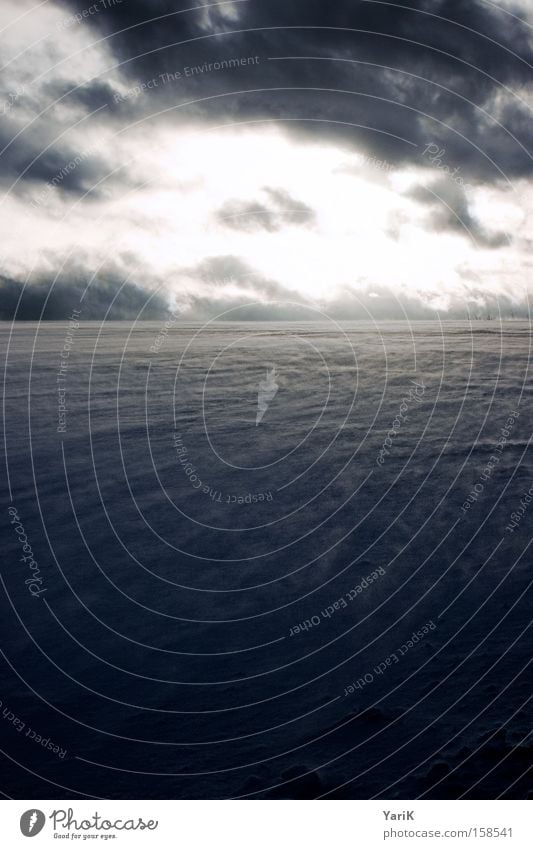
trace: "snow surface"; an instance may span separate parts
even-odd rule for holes
[[[0,342],[5,358],[5,442],[7,462],[2,579],[2,707],[68,752],[62,759],[4,719],[0,727],[5,760],[3,790],[14,797],[222,798],[239,796],[301,798],[385,798],[528,797],[530,679],[529,596],[532,504],[512,531],[506,529],[533,482],[531,450],[531,327],[525,322],[314,323],[174,325],[161,337],[161,322],[91,324],[79,319],[59,385],[58,373],[69,325],[65,322],[1,324]],[[25,582],[29,571],[11,522],[10,505],[17,510],[43,578],[41,595],[33,598]],[[257,425],[259,385],[273,365],[278,388]],[[58,432],[58,384],[65,393],[65,432]],[[437,626],[400,653],[412,634],[430,622]],[[347,600],[351,591],[379,568],[383,572]]]

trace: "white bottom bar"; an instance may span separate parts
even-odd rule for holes
[[[149,846],[197,849],[307,849],[395,847],[409,849],[436,847],[490,847],[494,849],[532,849],[531,803],[527,801],[300,801],[142,801],[9,801],[0,803],[0,823],[1,845],[9,848],[29,845],[28,840],[35,836],[35,846],[83,845],[132,847]]]

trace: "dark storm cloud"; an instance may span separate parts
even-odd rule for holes
[[[221,255],[207,258],[194,268],[181,270],[181,275],[189,279],[195,280],[199,283],[216,289],[226,286],[235,286],[259,297],[273,299],[292,299],[301,301],[302,297],[295,291],[289,289],[274,281],[268,280],[244,262],[240,257],[232,255]],[[191,303],[197,302],[192,298]]]
[[[302,225],[312,223],[317,216],[311,207],[291,196],[289,192],[281,188],[274,188],[266,187],[264,190],[271,200],[271,201],[286,221]]]
[[[82,85],[77,84],[73,81],[55,80],[45,83],[44,92],[52,101],[61,100],[63,105],[80,107],[89,114],[101,109],[105,109],[111,112],[119,111],[117,104],[114,99],[115,89],[104,80],[96,79]]]
[[[244,231],[265,230],[269,232],[275,232],[290,224],[302,226],[312,223],[315,219],[315,213],[308,205],[294,198],[284,189],[266,187],[264,190],[269,202],[265,204],[253,201],[245,201],[236,199],[226,202],[216,213],[217,220],[226,227],[237,230]]]
[[[37,194],[48,186],[64,192],[79,194],[86,192],[110,170],[99,150],[69,146],[64,143],[50,144],[52,139],[35,128],[16,137],[6,122],[0,128],[0,148],[3,152],[0,156],[0,180],[15,193],[26,192],[28,186],[38,189]]]
[[[102,320],[107,316],[106,320],[139,319],[158,319],[164,316],[169,308],[165,298],[133,283],[126,283],[112,272],[98,277],[89,284],[91,274],[76,270],[72,270],[56,281],[44,275],[35,282],[25,286],[22,281],[0,276],[0,320],[67,320],[73,309],[81,309],[84,320]]]
[[[259,203],[249,202],[237,200],[233,200],[225,203],[217,212],[215,216],[220,223],[229,228],[242,231],[265,230],[269,232],[273,232],[280,229],[281,224],[275,211],[270,210],[265,206]]]
[[[198,293],[189,293],[183,306],[182,320],[201,321],[215,319],[234,321],[298,321],[321,320],[322,314],[338,321],[422,320],[447,319],[483,319],[489,316],[507,318],[528,318],[530,309],[527,298],[514,299],[506,295],[487,293],[476,274],[466,268],[459,271],[463,282],[462,291],[452,294],[446,308],[437,309],[418,295],[409,293],[387,285],[362,287],[356,290],[346,289],[338,293],[334,299],[326,300],[307,298],[300,292],[284,286],[276,281],[266,279],[236,256],[226,255],[208,258],[194,268],[182,271],[184,277],[198,281]],[[236,286],[241,292],[229,294],[223,292],[224,286]]]
[[[427,224],[429,229],[439,232],[445,231],[458,233],[472,240],[476,246],[488,248],[497,248],[508,246],[512,241],[511,235],[503,232],[490,232],[470,213],[467,196],[465,190],[450,179],[443,178],[426,187],[418,186],[406,195],[431,208],[431,212]]]
[[[519,302],[506,295],[489,293],[465,277],[465,288],[461,294],[452,294],[447,307],[437,309],[429,303],[424,302],[414,295],[396,291],[393,287],[384,286],[374,287],[358,292],[347,292],[336,299],[327,309],[327,314],[339,321],[346,320],[433,320],[437,318],[444,320],[465,320],[484,319],[490,316],[503,319],[514,318],[527,318],[529,314],[529,307],[525,298]]]
[[[487,293],[473,274],[465,270],[462,274],[464,285],[463,293],[453,295],[447,308],[437,310],[417,297],[388,286],[376,286],[340,292],[333,300],[325,301],[305,298],[302,294],[261,276],[237,257],[229,255],[209,258],[195,268],[182,270],[181,277],[198,281],[198,291],[180,296],[181,321],[223,320],[233,321],[314,321],[327,316],[340,322],[356,320],[432,320],[439,316],[443,319],[483,319],[489,316],[505,318],[529,318],[529,305],[526,298],[517,301],[508,296]],[[169,289],[156,288],[154,280],[148,285],[124,281],[124,277],[114,268],[103,272],[93,280],[91,272],[80,267],[71,267],[56,280],[43,273],[26,287],[22,281],[0,275],[0,320],[67,320],[74,309],[80,310],[84,320],[158,320],[166,317],[170,308]],[[237,285],[240,292],[229,294],[222,290],[230,284]]]
[[[334,3],[305,0],[233,3],[215,9],[178,12],[188,5],[160,0],[150,3],[128,0],[88,19],[88,25],[107,38],[107,44],[131,80],[143,80],[230,57],[259,56],[258,65],[180,78],[176,83],[159,87],[136,105],[140,112],[154,110],[158,101],[178,103],[189,98],[233,93],[189,108],[184,115],[229,121],[255,118],[291,120],[285,127],[307,138],[326,138],[370,152],[396,165],[421,158],[418,147],[437,141],[446,151],[447,157],[475,179],[500,178],[502,171],[510,177],[531,172],[527,107],[517,100],[509,102],[502,115],[503,128],[476,107],[491,109],[495,95],[504,92],[502,85],[515,87],[532,82],[533,49],[527,24],[480,0],[412,0],[388,2],[341,0]],[[78,13],[84,8],[85,0],[64,0],[63,5]],[[279,60],[273,57],[316,57]]]
[[[44,92],[88,113],[101,109],[92,121],[121,123],[179,106],[159,119],[174,124],[190,120],[227,123],[254,120],[274,121],[303,140],[329,140],[380,158],[393,167],[412,162],[431,167],[422,150],[431,142],[439,145],[448,164],[460,166],[467,180],[511,178],[532,173],[529,109],[502,86],[519,88],[533,81],[533,43],[528,25],[481,0],[413,0],[402,3],[371,0],[341,0],[329,4],[315,0],[276,0],[227,3],[211,9],[192,9],[184,2],[134,0],[108,1],[80,23],[97,41],[103,39],[127,87],[156,81],[142,96],[116,101],[117,92],[108,78],[97,78],[69,93],[70,84],[54,79],[53,72],[45,78]],[[43,117],[35,134],[25,132],[0,157],[0,178],[20,176],[51,134],[52,119],[48,114]],[[50,152],[38,158],[21,179],[48,182],[71,155],[53,145]],[[71,192],[82,192],[100,177],[98,164],[86,162],[63,186]],[[82,14],[87,8],[87,0],[60,0],[66,15]],[[497,94],[500,126],[491,115]],[[245,59],[245,66],[227,63],[236,59]],[[4,127],[4,142],[11,141]],[[227,62],[219,71],[217,62]]]
[[[312,321],[317,318],[317,313],[311,309],[306,308],[306,304],[301,297],[294,303],[283,302],[283,300],[264,303],[242,295],[234,298],[217,298],[198,296],[191,298],[186,312],[182,318],[197,321],[203,321],[215,319],[222,321]],[[298,301],[303,305],[298,307]]]
[[[75,149],[64,149],[47,152],[38,158],[27,170],[25,176],[27,180],[47,183],[66,192],[80,194],[90,190],[105,172],[103,162],[92,156],[90,151]]]
[[[463,295],[454,295],[446,308],[436,308],[414,296],[396,291],[391,287],[383,286],[355,292],[346,291],[331,301],[325,302],[307,300],[299,294],[280,290],[278,296],[265,301],[242,295],[230,297],[192,296],[182,316],[184,320],[204,321],[216,318],[227,321],[320,321],[327,317],[339,322],[348,321],[387,321],[391,320],[432,321],[438,318],[442,320],[483,320],[489,317],[507,319],[514,318],[529,319],[530,308],[525,298],[518,302],[505,295],[494,295],[472,285],[466,288]]]

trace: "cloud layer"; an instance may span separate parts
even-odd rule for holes
[[[424,0],[321,3],[241,0],[197,7],[161,0],[147,4],[138,0],[56,0],[18,20],[29,4],[8,1],[2,10],[6,60],[0,78],[0,182],[3,188],[0,221],[7,236],[1,259],[0,312],[10,317],[27,274],[33,280],[18,317],[36,316],[45,286],[64,267],[77,269],[71,280],[60,284],[74,293],[104,267],[112,270],[101,290],[104,302],[111,286],[125,281],[135,312],[137,292],[164,291],[162,305],[182,304],[191,318],[215,311],[250,300],[297,299],[359,316],[355,300],[374,294],[364,305],[384,316],[435,315],[435,310],[464,313],[473,304],[486,311],[504,302],[512,313],[527,309],[529,295],[530,202],[533,192],[530,110],[533,88],[533,30],[526,5],[497,5],[479,0]],[[229,258],[241,274],[223,274],[224,285],[214,284],[211,271]],[[55,290],[46,315],[60,317],[62,299]]]

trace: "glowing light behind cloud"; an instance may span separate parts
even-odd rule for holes
[[[76,125],[85,113],[80,103],[66,99],[46,112],[46,123],[37,120],[30,130],[52,149],[61,142],[69,152],[94,151],[87,159],[88,166],[98,157],[110,175],[84,198],[82,190],[69,194],[66,182],[47,193],[46,202],[34,204],[44,186],[28,179],[17,195],[8,187],[0,205],[0,226],[9,236],[3,248],[2,271],[17,276],[34,268],[54,271],[58,257],[82,257],[91,270],[111,261],[129,276],[145,271],[176,296],[209,283],[195,278],[194,270],[210,259],[227,256],[239,259],[243,268],[283,289],[325,303],[350,290],[387,287],[419,296],[426,303],[444,303],[469,289],[509,293],[509,286],[522,293],[530,285],[524,273],[529,256],[533,191],[529,178],[515,180],[513,190],[503,182],[477,182],[466,196],[468,216],[488,233],[509,233],[514,243],[503,250],[491,250],[487,240],[471,238],[459,226],[439,228],[434,219],[440,205],[424,202],[423,193],[439,192],[438,181],[449,179],[413,154],[410,164],[398,166],[325,140],[317,123],[316,135],[290,136],[284,123],[253,121],[220,126],[220,119],[195,123],[189,113],[145,97],[154,114],[140,119],[135,112],[142,98],[132,100],[132,114],[114,114],[109,103],[95,120]],[[16,23],[16,17],[31,6],[7,1],[2,8],[0,23],[11,24],[4,34],[5,57],[11,62],[3,79],[8,91],[12,77],[29,81],[28,56],[14,57],[33,39],[31,77],[39,79],[8,115],[16,130],[27,125],[38,101],[49,105],[62,87],[97,80],[122,93],[132,83],[114,63],[111,42],[96,39],[90,26],[73,24],[61,29],[71,12],[49,2]],[[214,14],[206,10],[199,24],[203,30],[236,25],[240,6],[228,3]],[[243,227],[228,225],[219,212],[234,203],[265,212],[269,226],[261,226],[260,211]],[[274,191],[311,211],[299,220],[298,208],[276,209],[275,226],[268,217]],[[218,290],[230,295],[242,292],[243,281],[236,279]],[[521,97],[530,97],[528,86],[521,86]],[[447,197],[442,197],[441,210],[446,211]]]

